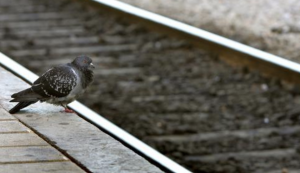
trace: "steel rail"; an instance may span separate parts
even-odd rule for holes
[[[124,130],[115,125],[100,115],[87,107],[78,101],[74,101],[68,105],[68,106],[78,113],[83,117],[98,127],[109,133],[111,135],[143,156],[144,156],[149,160],[164,170],[168,172],[183,173],[192,173],[182,166],[165,156],[146,144],[130,134]],[[0,65],[6,69],[12,72],[26,81],[31,84],[38,78],[38,76],[23,66],[18,63],[7,56],[0,52]]]
[[[157,26],[169,29],[168,32],[171,31],[182,34],[186,37],[186,36],[190,37],[193,42],[199,45],[203,46],[204,49],[212,50],[215,52],[222,54],[223,53],[226,57],[225,58],[221,56],[220,57],[235,65],[239,64],[247,66],[251,68],[257,69],[268,74],[275,75],[280,78],[292,81],[300,84],[300,64],[291,61],[281,57],[260,50],[235,41],[226,38],[209,32],[170,18],[151,12],[145,10],[119,1],[113,0],[85,0],[109,9],[123,13],[133,17],[136,19],[140,19],[143,21],[151,22]],[[244,56],[242,59],[240,55]],[[282,74],[286,72],[286,74]]]

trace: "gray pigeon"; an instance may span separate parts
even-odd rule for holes
[[[90,58],[82,54],[70,63],[51,68],[35,81],[31,87],[29,88],[14,94],[10,97],[14,98],[9,102],[20,102],[9,111],[12,114],[17,112],[21,109],[26,107],[38,101],[50,103],[56,105],[60,105],[64,107],[66,112],[73,112],[67,108],[67,104],[75,100],[87,87],[91,83],[93,79],[93,71],[94,67]]]

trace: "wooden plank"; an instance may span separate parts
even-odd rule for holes
[[[74,163],[67,161],[65,162],[50,162],[36,163],[32,163],[12,164],[6,164],[0,165],[0,173],[41,173],[45,172],[50,173],[84,173],[84,171],[78,168]]]
[[[24,147],[0,148],[0,164],[14,163],[17,162],[31,162],[60,161],[64,161],[68,160],[67,158],[63,156],[63,155],[53,148],[49,146],[27,146],[29,147]]]
[[[115,69],[98,69],[94,71],[94,74],[97,75],[107,76],[112,75],[129,75],[141,73],[141,69],[139,68],[117,68]]]
[[[51,141],[55,141],[55,145],[65,151],[71,156],[88,168],[91,172],[100,173],[122,172],[123,169],[129,172],[149,172],[158,173],[162,171],[152,165],[147,161],[136,154],[97,128],[74,114],[61,113],[62,108],[43,103],[39,103],[27,108],[27,111],[19,114],[15,114],[17,118],[18,118],[46,137]],[[29,114],[32,116],[27,116]]]
[[[17,120],[15,121],[0,121],[0,133],[28,133],[29,131],[29,129],[28,129],[18,121]]]
[[[2,14],[0,17],[0,21],[24,21],[29,20],[33,21],[37,20],[62,19],[70,19],[75,17],[74,14],[67,13],[63,12],[59,13],[60,12],[41,12],[39,13],[28,13],[20,15],[18,14]]]
[[[41,145],[49,145],[48,143],[36,135],[37,134],[31,133],[13,133],[11,134],[0,134],[0,147],[15,146],[27,146],[32,145],[36,146]]]
[[[299,173],[300,171],[299,169],[291,168],[292,169],[287,168],[283,168],[281,169],[277,169],[276,171],[276,169],[269,171],[265,172],[264,170],[264,173]],[[263,172],[262,170],[261,172]]]
[[[275,158],[282,158],[282,160],[287,160],[293,157],[297,156],[297,151],[293,148],[289,148],[287,149],[273,149],[275,150],[251,151],[226,153],[222,153],[207,155],[194,155],[183,157],[186,161],[203,163],[204,162],[216,162],[220,160],[225,160],[230,158],[234,158],[235,159],[240,160],[248,158],[256,159]]]
[[[95,46],[88,46],[74,47],[76,46],[65,48],[59,48],[61,47],[51,49],[51,50],[50,54],[54,56],[62,55],[75,54],[77,55],[81,53],[82,54],[92,54],[100,52],[107,52],[126,51],[130,51],[138,48],[137,47],[135,44],[122,44],[120,45],[115,45]],[[26,49],[16,50],[11,52],[12,55],[17,57],[32,56],[44,56],[47,54],[48,50],[44,48],[38,48],[36,49],[30,49],[32,50]]]
[[[0,120],[12,120],[17,119],[11,115],[5,110],[0,106]]]

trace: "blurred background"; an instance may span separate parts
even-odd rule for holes
[[[187,40],[170,37],[160,32],[151,30],[137,22],[88,4],[82,0],[62,0],[58,1],[44,0],[0,0],[0,51],[40,75],[50,67],[69,62],[82,53],[92,58],[96,66],[94,83],[79,100],[103,116],[158,150],[194,172],[217,173],[267,173],[300,172],[299,143],[300,128],[299,124],[300,108],[299,87],[280,80],[275,77],[265,77],[255,71],[251,71],[245,67],[232,67],[221,61],[216,53],[206,51],[192,45]],[[294,0],[227,1],[219,0],[210,1],[182,0],[153,1],[147,0],[125,0],[123,1],[157,13],[162,14],[280,56],[299,62],[300,3]]]
[[[292,60],[299,62],[299,50],[300,28],[300,13],[299,11],[300,5],[299,1],[293,0],[276,0],[278,1],[266,0],[243,1],[235,0],[228,1],[220,0],[172,0],[162,1],[156,0],[152,1],[148,0],[121,0],[124,2],[164,15],[206,30],[246,44],[286,58]]]

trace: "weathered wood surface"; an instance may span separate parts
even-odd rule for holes
[[[14,173],[51,172],[70,172],[79,173],[84,172],[83,170],[73,163],[66,157],[61,153],[50,145],[44,140],[34,133],[24,125],[2,108],[0,106],[0,173]]]
[[[16,118],[11,115],[1,107],[1,104],[0,106],[0,121],[7,120],[15,120]]]
[[[0,173],[44,173],[77,173],[82,172],[74,163],[70,162],[44,162],[42,163],[29,163],[9,164],[4,164],[0,165]]]
[[[16,121],[0,121],[0,133],[25,133],[29,130],[27,128],[23,126],[20,122]]]
[[[50,146],[32,146],[20,147],[16,147],[12,146],[14,147],[4,147],[0,148],[0,164],[14,163],[23,162],[29,162],[27,163],[34,162],[44,162],[61,161],[65,161],[69,159],[65,158],[62,154],[52,147]]]
[[[91,124],[87,122],[75,114],[67,114],[61,112],[62,108],[43,103],[37,103],[14,115],[17,118],[39,134],[48,139],[52,144],[68,153],[68,155],[83,165],[89,170],[96,173],[128,172],[149,172],[154,173],[162,171],[137,154],[130,150],[126,147]],[[0,82],[6,85],[0,85],[0,105],[7,110],[15,104],[9,103],[10,95],[15,92],[19,91],[29,86],[25,83],[0,67]]]
[[[48,143],[39,137],[35,134],[31,132],[27,133],[12,133],[0,134],[0,147],[5,147],[16,146],[14,147],[23,146],[45,146],[49,145]]]

